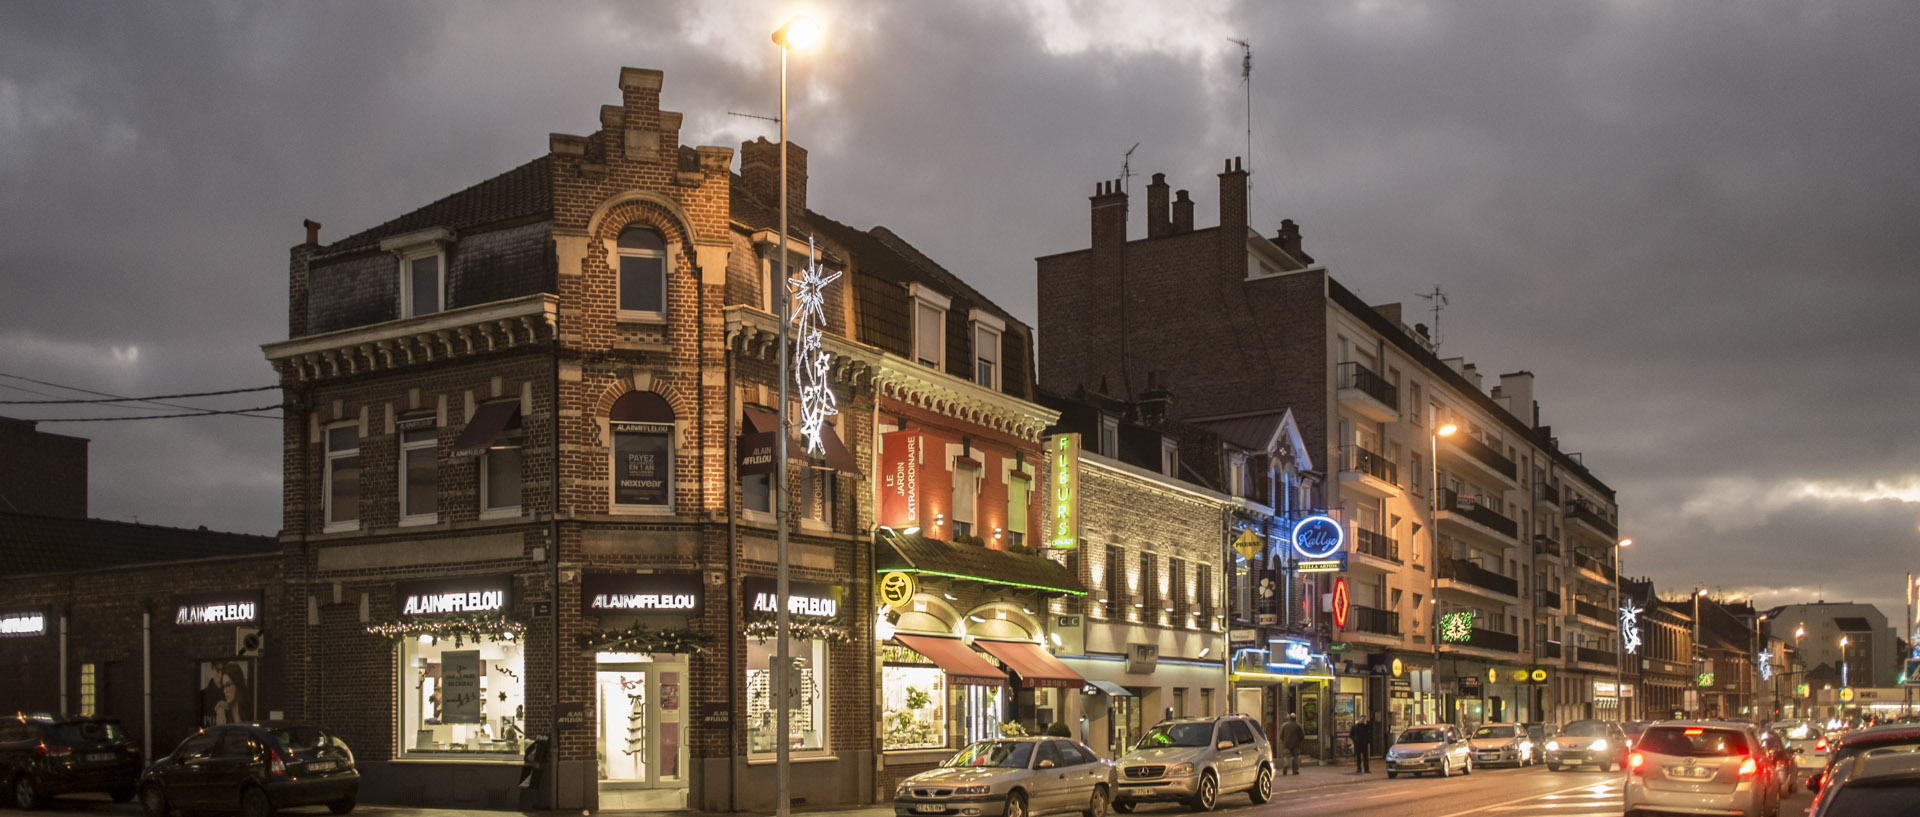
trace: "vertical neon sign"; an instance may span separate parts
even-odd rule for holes
[[[1332,606],[1333,620],[1336,628],[1346,628],[1351,605],[1350,594],[1345,577],[1341,576],[1335,578],[1332,595]]]
[[[1051,468],[1051,489],[1049,493],[1050,519],[1049,547],[1059,549],[1071,549],[1077,547],[1080,531],[1077,503],[1078,495],[1078,457],[1082,439],[1076,432],[1051,436],[1047,442]]]

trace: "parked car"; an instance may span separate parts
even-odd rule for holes
[[[1830,776],[1831,782],[1818,796],[1808,813],[1810,817],[1913,817],[1920,814],[1920,753],[1908,752],[1877,754],[1869,752],[1845,758]]]
[[[1458,770],[1464,774],[1472,774],[1473,752],[1469,741],[1458,725],[1434,723],[1409,727],[1401,731],[1386,752],[1385,760],[1386,776],[1391,779],[1402,773],[1420,774],[1430,772],[1446,777]]]
[[[1762,728],[1756,730],[1766,756],[1773,765],[1781,799],[1797,793],[1799,779],[1797,757],[1793,750],[1787,745],[1783,735],[1777,730]]]
[[[1532,740],[1522,725],[1517,723],[1488,723],[1475,729],[1469,739],[1472,745],[1475,764],[1481,766],[1510,765],[1518,767],[1529,765],[1534,762],[1534,749]]]
[[[1829,748],[1829,739],[1823,727],[1813,722],[1801,720],[1776,721],[1771,726],[1779,731],[1786,739],[1789,748],[1795,751],[1798,764],[1804,769],[1817,770],[1826,767]]]
[[[911,776],[897,785],[894,802],[896,816],[949,815],[956,817],[1029,817],[1064,812],[1079,812],[1087,817],[1105,817],[1116,784],[1115,765],[1076,740],[1037,736],[985,740],[968,745],[934,769]]]
[[[131,799],[141,764],[139,744],[127,736],[117,721],[105,719],[43,715],[17,715],[0,719],[0,783],[18,809],[35,809],[44,805],[48,797],[78,793],[104,793],[118,803]]]
[[[1835,769],[1843,767],[1854,758],[1866,754],[1901,753],[1920,753],[1920,725],[1908,724],[1891,724],[1861,730],[1851,733],[1830,748],[1823,767],[1806,778],[1806,786],[1810,791],[1819,792]]]
[[[1557,771],[1563,766],[1593,765],[1604,771],[1625,767],[1628,753],[1625,735],[1617,724],[1611,721],[1589,719],[1570,722],[1546,743],[1548,770]]]
[[[1273,764],[1271,747],[1259,722],[1243,714],[1168,720],[1150,727],[1127,753],[1118,759],[1119,781],[1114,800],[1115,811],[1130,812],[1141,802],[1182,801],[1197,811],[1212,811],[1219,796],[1244,791],[1255,806],[1267,803],[1272,797]]]
[[[269,817],[276,809],[306,805],[326,805],[333,814],[344,815],[356,808],[359,777],[352,751],[345,743],[322,727],[281,723],[225,724],[207,728],[185,739],[174,752],[155,761],[140,775],[138,792],[146,817],[165,817],[174,811],[237,811],[245,817]]]
[[[1755,725],[1740,722],[1683,720],[1660,722],[1649,727],[1627,761],[1628,771],[1623,803],[1627,817],[1652,813],[1737,814],[1746,817],[1768,817],[1778,813],[1781,798],[1773,760],[1768,757]]]

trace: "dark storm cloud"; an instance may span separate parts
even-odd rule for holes
[[[1192,191],[1198,224],[1214,224],[1221,160],[1248,152],[1238,37],[1253,43],[1252,149],[1254,226],[1270,235],[1282,217],[1301,222],[1308,250],[1370,303],[1403,302],[1407,323],[1432,321],[1417,293],[1441,286],[1452,299],[1440,318],[1444,354],[1464,356],[1486,374],[1533,370],[1545,423],[1620,494],[1630,570],[1678,590],[1702,583],[1741,593],[1823,586],[1826,598],[1885,601],[1916,557],[1920,453],[1910,316],[1920,290],[1905,237],[1919,186],[1920,10],[1905,2],[1405,3],[1401,1],[1273,4],[826,3],[827,47],[793,58],[792,137],[811,151],[810,203],[847,224],[889,226],[1020,315],[1034,316],[1033,257],[1085,246],[1093,184],[1118,177],[1130,146],[1135,235],[1148,173]],[[549,132],[590,133],[623,65],[663,69],[665,106],[686,113],[682,142],[728,146],[775,133],[772,123],[727,113],[775,114],[777,54],[766,35],[790,10],[774,3],[386,4],[240,3],[88,4],[0,4],[0,371],[134,395],[270,383],[257,345],[284,337],[286,251],[313,217],[330,240],[367,227],[541,155]],[[48,427],[93,438],[94,510],[100,516],[268,532],[278,528],[278,424],[238,418]],[[222,408],[271,402],[240,394]]]

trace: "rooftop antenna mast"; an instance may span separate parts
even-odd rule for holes
[[[1420,293],[1419,297],[1427,300],[1431,305],[1430,310],[1433,315],[1430,340],[1434,351],[1437,355],[1441,341],[1440,324],[1440,314],[1449,303],[1446,294],[1436,285],[1430,293]]]
[[[1128,372],[1127,341],[1128,328],[1127,323],[1126,260],[1124,233],[1126,228],[1126,215],[1123,211],[1121,222],[1123,236],[1120,249],[1119,289],[1120,305],[1120,369],[1122,384],[1129,402],[1133,401],[1133,392]],[[1123,202],[1130,193],[1130,166],[1131,156],[1141,143],[1136,142],[1123,156],[1122,182]]]
[[[1228,37],[1230,42],[1237,44],[1243,51],[1241,84],[1245,89],[1245,128],[1246,134],[1245,157],[1245,168],[1247,172],[1247,187],[1249,210],[1251,209],[1253,199],[1252,192],[1253,164],[1251,150],[1251,78],[1252,62],[1250,41]],[[1248,223],[1254,223],[1251,212],[1249,212]]]

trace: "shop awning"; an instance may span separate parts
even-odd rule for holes
[[[856,459],[846,447],[832,424],[823,424],[821,434],[825,464],[842,475],[862,480],[864,476]],[[754,406],[744,406],[743,411],[743,434],[754,434],[767,435],[766,439],[772,440],[779,427],[779,418],[777,412]],[[790,459],[803,460],[806,456],[803,442],[797,436],[789,439],[788,454]]]
[[[1008,682],[1005,674],[970,649],[960,639],[931,636],[896,634],[895,638],[903,645],[931,660],[947,674],[949,682],[956,685],[1002,686]]]
[[[1113,697],[1134,697],[1132,693],[1123,686],[1109,681],[1094,679],[1088,679],[1085,684]]]
[[[521,403],[517,400],[484,403],[478,406],[449,453],[451,457],[472,457],[484,454],[503,431],[519,415]]]
[[[1083,686],[1087,681],[1036,644],[1029,642],[997,641],[976,638],[975,645],[1005,664],[1020,676],[1025,687],[1056,687],[1071,688]]]

